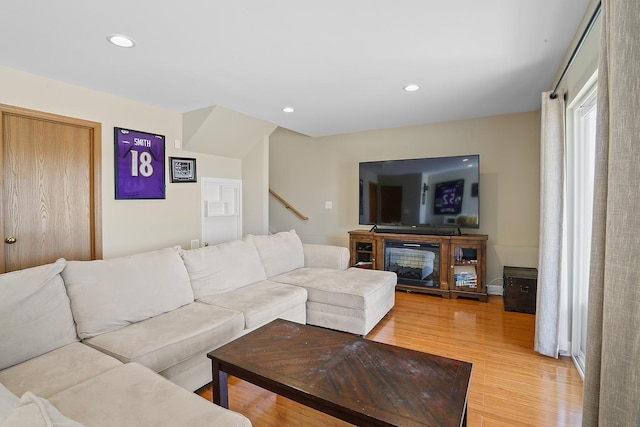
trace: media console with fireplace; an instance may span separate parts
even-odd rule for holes
[[[356,267],[392,271],[399,277],[396,289],[415,292],[440,295],[445,298],[469,297],[486,302],[488,298],[486,287],[486,244],[488,236],[477,234],[447,235],[426,235],[410,233],[379,233],[362,230],[349,231],[350,261],[351,265]]]

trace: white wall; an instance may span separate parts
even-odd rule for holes
[[[197,158],[197,175],[224,178],[241,179],[241,160],[174,149],[175,139],[182,139],[182,114],[34,75],[5,67],[0,67],[0,103],[98,122],[102,123],[102,214],[103,254],[106,258],[178,244],[189,249],[191,239],[200,239],[201,231],[200,206],[200,183],[170,183],[167,169],[166,200],[114,200],[114,150],[113,127],[121,127],[161,134],[166,137],[166,156],[192,157]]]
[[[598,68],[602,23],[601,16],[595,21],[594,25],[575,58],[573,63],[567,72],[563,80],[559,85],[559,89],[564,89],[567,93],[567,97],[566,104],[569,105]],[[598,2],[597,0],[592,0],[586,13],[578,33],[574,36],[574,44],[579,39],[587,22],[591,16]],[[564,66],[558,70],[554,85],[556,84],[564,68]],[[571,46],[566,55],[567,61],[575,46]]]
[[[270,139],[270,187],[310,219],[303,222],[274,199],[270,199],[270,226],[272,231],[296,229],[304,241],[310,243],[326,243],[348,246],[348,230],[366,228],[358,226],[358,163],[362,161],[475,154],[480,154],[480,229],[474,232],[488,235],[487,281],[501,287],[502,265],[536,267],[538,255],[539,207],[539,162],[540,116],[539,111],[477,119],[316,138],[308,137],[282,129],[275,130]],[[333,209],[325,209],[325,201],[332,201]]]

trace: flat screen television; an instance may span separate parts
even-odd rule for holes
[[[359,224],[377,226],[378,231],[394,231],[409,228],[416,232],[442,229],[479,228],[479,155],[466,155],[464,156],[438,157],[366,162],[359,163]]]

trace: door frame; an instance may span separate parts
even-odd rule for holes
[[[90,230],[92,245],[91,259],[102,259],[103,254],[102,247],[102,208],[101,179],[102,175],[101,168],[102,159],[101,155],[102,141],[101,123],[39,111],[4,104],[0,104],[0,171],[4,170],[4,115],[11,115],[63,124],[83,128],[89,130],[91,137],[90,147],[92,162],[90,166],[92,170],[90,188],[92,189],[90,197],[91,202],[90,211]],[[4,175],[0,172],[0,224],[4,225],[4,208],[3,204],[4,196],[1,192],[4,187]],[[0,272],[5,271],[5,246],[3,241],[0,245]],[[2,239],[4,242],[4,234]]]

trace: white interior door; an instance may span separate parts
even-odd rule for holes
[[[212,245],[242,238],[242,180],[210,178],[204,177],[201,180],[202,228],[202,239],[205,245]]]

